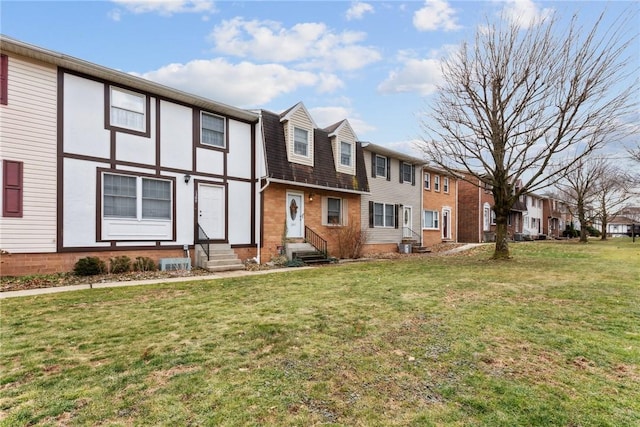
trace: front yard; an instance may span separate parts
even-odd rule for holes
[[[310,425],[319,424],[376,426],[419,425],[631,426],[640,424],[640,244],[623,238],[602,243],[527,242],[512,245],[514,259],[506,262],[489,261],[491,247],[458,256],[408,258],[342,265],[258,276],[139,287],[101,289],[1,300],[0,425]]]

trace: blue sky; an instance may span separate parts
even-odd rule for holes
[[[135,74],[169,86],[242,108],[263,108],[279,113],[302,100],[320,127],[348,118],[359,138],[406,152],[413,140],[421,136],[418,118],[428,107],[433,92],[440,79],[439,61],[464,40],[471,40],[477,26],[500,15],[527,22],[531,19],[555,11],[565,20],[577,12],[586,26],[592,23],[604,9],[611,20],[630,7],[638,9],[640,2],[565,1],[537,2],[529,0],[487,1],[288,1],[215,1],[203,0],[153,1],[125,0],[103,1],[23,1],[1,0],[0,30],[4,35],[108,67]],[[636,40],[636,70],[640,62],[640,41]],[[637,34],[637,29],[629,28],[630,34]]]

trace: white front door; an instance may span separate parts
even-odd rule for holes
[[[201,183],[198,187],[198,223],[202,228],[209,239],[225,239],[225,190],[223,186],[210,185]]]
[[[403,237],[406,238],[411,238],[412,236],[412,232],[411,228],[412,222],[412,208],[408,206],[403,206],[403,211],[402,215],[403,215],[402,219],[403,223]]]
[[[287,238],[297,238],[304,237],[304,199],[302,193],[293,193],[287,192],[286,205],[286,210]]]

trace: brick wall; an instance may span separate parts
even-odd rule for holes
[[[286,210],[286,197],[287,191],[295,191],[304,194],[304,225],[310,228],[328,242],[328,253],[333,256],[338,253],[337,232],[339,227],[328,226],[322,225],[322,197],[332,197],[344,199],[347,203],[349,225],[360,229],[360,195],[347,193],[336,192],[272,183],[263,191],[263,245],[261,249],[261,262],[264,263],[269,261],[278,254],[278,246],[282,245],[282,239],[284,231]],[[309,193],[314,194],[313,201],[309,201]]]
[[[478,187],[467,182],[460,180],[458,186],[458,241],[468,243],[479,243],[479,235],[482,225],[480,222],[481,214],[478,210],[481,204],[479,198],[479,191]]]
[[[438,211],[440,215],[440,222],[439,229],[435,230],[422,229],[423,246],[428,247],[443,242],[443,216],[442,211],[444,207],[450,208],[451,217],[450,222],[449,241],[458,241],[457,227],[456,222],[458,218],[456,194],[456,181],[453,177],[449,177],[449,192],[444,192],[444,175],[440,179],[440,190],[436,192],[433,182],[434,176],[439,175],[430,169],[431,179],[431,185],[430,189],[424,189],[423,183],[423,209],[426,210]],[[421,217],[424,214],[420,212]]]

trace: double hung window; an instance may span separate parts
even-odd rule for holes
[[[114,87],[110,87],[110,124],[113,126],[141,132],[146,132],[146,96],[137,93]]]
[[[352,144],[351,144],[347,142],[341,142],[340,145],[340,159],[341,165],[346,166],[351,166],[352,164]]]
[[[112,174],[103,174],[103,214],[105,218],[144,219],[157,219],[166,220],[171,219],[171,181],[141,177]]]
[[[395,227],[395,207],[393,204],[375,203],[373,205],[373,223],[374,227]]]
[[[309,141],[308,136],[309,132],[303,129],[295,127],[294,130],[294,154],[307,157],[309,156]]]
[[[437,211],[436,211],[427,210],[423,211],[423,227],[426,229],[438,229],[439,227],[439,212]]]
[[[225,119],[222,117],[203,112],[201,114],[201,144],[224,148],[226,144],[225,141]]]

